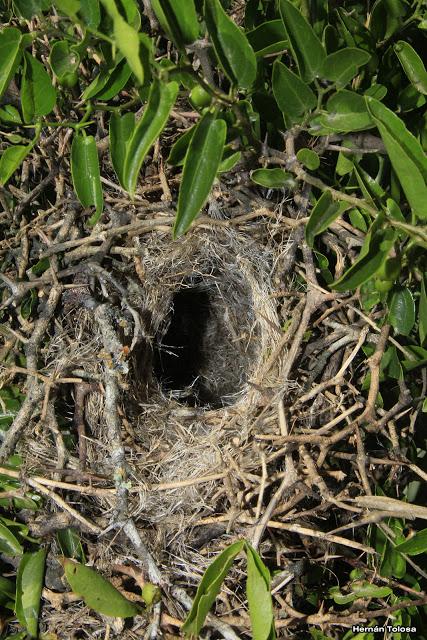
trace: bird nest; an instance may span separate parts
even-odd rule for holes
[[[223,499],[223,482],[230,464],[236,464],[242,444],[246,442],[253,420],[265,402],[265,389],[273,387],[280,392],[283,352],[268,365],[282,336],[276,301],[271,295],[274,269],[278,257],[273,248],[252,235],[228,228],[198,229],[175,243],[163,232],[132,238],[132,260],[113,260],[108,272],[91,262],[73,278],[75,287],[63,293],[63,309],[45,355],[46,367],[65,360],[69,369],[88,381],[73,392],[66,386],[59,403],[65,427],[78,431],[80,459],[68,462],[99,477],[113,478],[115,471],[115,446],[108,423],[111,411],[103,381],[103,373],[106,368],[116,377],[119,392],[113,411],[118,413],[124,446],[130,512],[139,527],[155,525],[158,554],[167,549],[191,566],[190,550],[199,545],[193,525],[203,516],[220,512]],[[85,513],[113,514],[116,496],[105,494],[86,497]],[[52,457],[53,453],[40,442],[33,450],[35,466]],[[109,329],[97,322],[97,309],[107,305],[111,329],[116,335],[105,338]],[[249,447],[249,456],[259,456]]]

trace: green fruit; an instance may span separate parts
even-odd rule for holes
[[[200,85],[196,85],[190,93],[190,101],[195,108],[197,109],[209,106],[212,100],[211,95],[206,91]]]
[[[401,270],[401,263],[400,258],[395,257],[387,258],[376,274],[377,278],[384,280],[390,280],[395,281],[399,275]]]
[[[68,88],[72,88],[73,87],[77,84],[78,80],[78,73],[76,71],[69,73],[65,74],[59,78],[58,79],[59,84],[64,87]]]
[[[378,292],[383,293],[390,291],[393,286],[394,282],[390,280],[383,280],[379,278],[375,278],[375,288]]]

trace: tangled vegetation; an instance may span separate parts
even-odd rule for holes
[[[421,54],[426,51],[427,11],[424,0],[335,1],[331,0],[54,0],[5,0],[0,7],[0,483],[0,638],[227,638],[297,638],[361,640],[427,638],[426,508],[427,318],[427,73]]]

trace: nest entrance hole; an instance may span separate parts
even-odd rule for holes
[[[194,406],[198,405],[217,404],[220,399],[211,397],[200,378],[200,373],[209,355],[205,350],[205,336],[211,314],[211,300],[208,290],[197,287],[181,288],[173,295],[171,311],[168,318],[169,324],[167,330],[156,342],[154,357],[154,372],[164,391],[171,392],[178,401]]]
[[[198,284],[194,284],[181,287],[173,294],[171,309],[166,319],[163,330],[157,337],[154,350],[153,371],[163,391],[183,404],[215,409],[230,404],[230,398],[223,395],[221,385],[213,383],[211,371],[216,368],[216,378],[223,379],[230,377],[230,373],[236,363],[226,358],[221,361],[221,365],[217,367],[218,349],[227,354],[227,345],[223,344],[227,329],[220,313],[218,295],[215,289]],[[236,378],[231,393],[238,393],[241,389]]]

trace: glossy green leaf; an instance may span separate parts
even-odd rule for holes
[[[317,153],[311,149],[307,148],[300,148],[297,153],[297,160],[302,164],[309,170],[315,170],[319,168],[320,164],[320,159]]]
[[[409,43],[401,40],[394,45],[394,50],[400,62],[405,73],[413,86],[422,94],[427,95],[427,71],[421,58]]]
[[[419,320],[419,331],[420,345],[422,346],[426,340],[427,334],[427,298],[425,282],[425,277],[423,277],[421,281],[420,295],[418,316]]]
[[[122,17],[118,10],[114,0],[100,0],[113,21],[113,32],[115,41],[119,50],[125,57],[139,84],[143,84],[144,80],[144,68],[140,58],[140,40],[137,30]]]
[[[125,57],[138,82],[143,85],[144,79],[144,69],[140,59],[139,51],[140,43],[137,31],[132,27],[118,14],[114,20],[114,36],[118,47]]]
[[[60,82],[67,76],[73,73],[77,70],[80,63],[80,57],[77,52],[71,49],[68,42],[64,40],[65,41],[59,41],[54,43],[51,49],[49,60],[53,72],[57,77]]]
[[[388,320],[398,334],[407,336],[409,335],[415,323],[415,303],[411,291],[405,287],[401,287],[393,292],[389,305]]]
[[[177,213],[173,233],[175,239],[184,234],[189,228],[191,224],[204,205],[208,197],[215,178],[219,169],[223,153],[227,129],[225,121],[221,119],[216,119],[215,114],[208,112],[201,119],[197,125],[189,145],[184,164],[182,179],[178,200]]]
[[[22,119],[19,112],[17,108],[9,104],[7,104],[0,108],[0,120],[7,124],[11,124],[18,125],[22,124]]]
[[[101,14],[100,9],[99,0],[80,0],[80,7],[79,12],[85,24],[92,29],[97,29],[100,23],[101,18]]]
[[[290,0],[280,0],[280,12],[288,38],[292,54],[297,64],[301,78],[306,82],[310,83],[319,73],[326,55],[325,51],[320,40],[315,33],[312,27],[301,13]]]
[[[0,158],[0,185],[4,186],[21,164],[32,148],[31,145],[24,146],[22,145],[15,145],[7,148],[2,154]]]
[[[340,87],[345,86],[358,72],[359,67],[365,65],[369,62],[371,55],[364,50],[352,47],[349,47],[329,54],[324,60],[320,72],[323,77],[336,83]]]
[[[386,259],[390,249],[390,244],[393,240],[387,230],[380,228],[374,228],[375,222],[374,222],[366,239],[366,243],[355,263],[336,281],[329,286],[339,292],[352,291],[368,280],[378,271]]]
[[[221,162],[218,169],[218,173],[225,173],[229,171],[233,168],[238,164],[240,160],[242,155],[240,151],[236,151],[228,153],[226,152],[227,150],[225,148]]]
[[[427,551],[427,528],[416,533],[415,535],[404,542],[396,546],[396,550],[407,555],[412,556],[418,555]]]
[[[379,181],[373,178],[362,167],[356,163],[353,164],[353,170],[363,195],[367,202],[373,205],[379,204],[380,202],[386,195]]]
[[[42,63],[26,52],[24,58],[24,69],[21,88],[21,100],[23,116],[26,123],[32,122],[34,118],[46,115],[50,113],[55,105],[56,99],[56,93],[55,89],[52,85],[51,80]]]
[[[108,64],[101,64],[100,71],[82,93],[81,100],[89,100],[95,97],[99,99],[109,99],[117,94],[125,84],[131,75],[131,70],[126,60],[119,54],[116,58],[116,64],[112,65]],[[115,88],[115,93],[107,98],[101,98],[99,94],[111,94],[111,88]]]
[[[19,541],[6,525],[0,522],[0,552],[5,554],[7,556],[15,556],[23,554],[23,549]]]
[[[159,136],[166,124],[171,110],[174,104],[178,91],[178,84],[175,82],[165,83],[155,80],[151,87],[147,105],[143,115],[135,127],[126,147],[126,154],[123,173],[124,186],[129,193],[133,196],[135,192],[139,171],[148,152]]]
[[[0,97],[4,94],[10,83],[20,62],[22,53],[20,48],[22,36],[21,31],[13,27],[8,27],[0,31]]]
[[[352,226],[361,231],[366,232],[368,227],[367,226],[365,218],[361,212],[357,209],[351,209],[348,213],[349,219]]]
[[[219,0],[205,0],[204,9],[204,15],[207,29],[217,57],[224,72],[232,83],[243,89],[249,89],[255,80],[257,68],[256,56],[244,33],[225,12]]]
[[[390,587],[382,586],[378,586],[374,584],[365,581],[359,582],[354,582],[351,587],[354,594],[356,594],[359,599],[359,597],[366,598],[383,598],[388,596],[392,593],[392,589]]]
[[[405,87],[399,91],[397,100],[398,104],[398,108],[402,113],[406,113],[415,109],[422,107],[427,101],[426,96],[421,93],[411,84],[410,84]]]
[[[306,113],[316,106],[317,100],[315,95],[307,84],[291,71],[281,62],[276,60],[273,66],[272,86],[274,96],[280,109],[283,113],[292,117],[297,117]]]
[[[378,100],[382,100],[385,96],[387,93],[387,87],[381,84],[372,84],[364,93],[364,95],[373,97]]]
[[[95,206],[97,219],[101,215],[104,205],[102,188],[100,176],[99,162],[95,138],[92,136],[82,135],[77,132],[74,136],[71,149],[71,169],[74,188],[81,204],[85,207]]]
[[[126,150],[135,128],[135,118],[134,113],[130,112],[121,116],[117,113],[113,113],[110,119],[109,132],[111,157],[113,166],[121,185],[125,188],[125,181],[124,172],[126,156]]]
[[[284,171],[282,168],[274,168],[270,169],[266,168],[267,169],[260,169],[254,170],[251,174],[251,180],[255,183],[267,188],[288,188],[295,185],[295,180],[293,175]]]
[[[400,0],[376,0],[372,9],[372,12],[370,24],[370,30],[378,42],[379,41],[388,40],[400,27],[406,11],[404,2]]]
[[[417,139],[406,127],[402,120],[383,104],[370,97],[366,98],[368,109],[381,135],[392,165],[401,184],[410,205],[416,215],[421,219],[427,219],[427,209],[426,205],[427,199],[427,157]]]
[[[156,16],[162,28],[168,36],[179,48],[183,48],[187,45],[191,44],[198,38],[199,32],[199,27],[198,20],[195,8],[194,0],[180,0],[177,2],[174,0],[151,0],[151,5]]]
[[[242,539],[226,548],[221,554],[219,554],[206,570],[199,585],[192,607],[186,619],[182,628],[182,632],[187,636],[194,637],[198,637],[200,631],[203,626],[205,619],[219,592],[222,584],[235,558],[244,548],[245,542]]]
[[[253,640],[273,640],[276,636],[274,626],[273,606],[271,593],[270,576],[269,570],[265,565],[256,551],[246,542],[245,549],[247,557],[247,573],[246,592],[249,608],[249,614],[251,622]]]
[[[333,132],[340,133],[351,132],[369,129],[375,126],[366,106],[364,97],[352,91],[344,89],[331,96],[327,103],[327,112],[316,117],[311,123],[312,132],[323,136],[323,129],[326,134]]]
[[[56,536],[61,552],[65,557],[74,559],[83,563],[85,562],[85,556],[79,536],[74,529],[68,527],[68,528],[58,531]]]
[[[286,31],[282,19],[263,22],[257,27],[246,34],[250,45],[254,51],[257,58],[260,58],[267,55],[285,50],[288,44]]]
[[[188,129],[176,140],[171,149],[170,153],[168,157],[168,163],[174,166],[179,166],[183,165],[187,150],[197,125],[194,125]]]
[[[332,197],[331,192],[327,190],[323,192],[312,211],[308,222],[306,226],[305,236],[308,246],[313,247],[315,236],[323,232],[343,213],[350,208],[351,204],[344,202],[335,202]]]
[[[31,637],[37,637],[38,633],[38,620],[41,602],[41,595],[43,587],[46,555],[46,551],[40,548],[37,552],[24,554],[18,567],[16,585],[16,615],[21,625],[25,627]]]
[[[65,572],[65,576],[73,592],[82,598],[88,607],[107,616],[124,618],[136,616],[140,611],[138,607],[127,599],[107,580],[100,575],[94,570],[86,566],[69,559],[63,557],[62,562]]]

